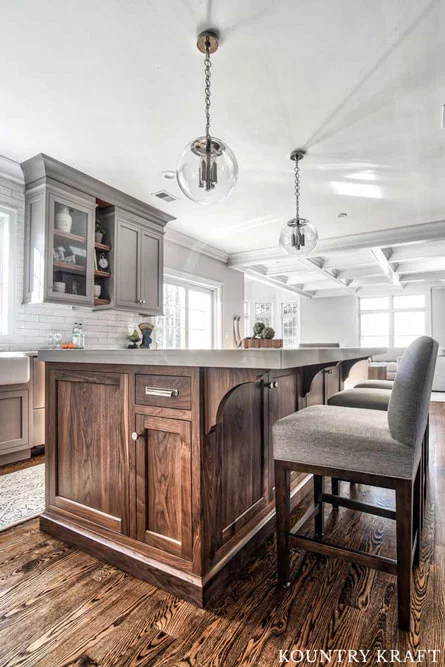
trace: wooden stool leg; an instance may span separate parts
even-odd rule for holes
[[[324,492],[324,477],[319,475],[314,475],[314,502],[316,505],[319,504],[319,511],[315,517],[315,535],[318,537],[322,537],[324,532],[324,504],[322,501],[322,496]]]
[[[399,629],[409,631],[410,625],[411,592],[412,586],[412,541],[413,519],[413,485],[411,480],[398,480],[396,488],[396,520],[397,542],[397,577],[398,599],[398,613]]]
[[[413,502],[413,531],[412,538],[414,542],[417,533],[417,542],[414,557],[414,562],[415,566],[418,566],[420,562],[420,554],[423,518],[423,462],[421,458],[415,480],[413,492],[414,493]]]
[[[290,471],[286,468],[284,463],[279,461],[275,461],[275,482],[276,504],[276,520],[277,542],[277,559],[278,581],[280,585],[285,587],[289,586],[289,543],[290,521]]]
[[[423,442],[423,487],[423,492],[424,500],[426,500],[428,479],[429,457],[429,416],[427,422]]]
[[[340,491],[340,485],[339,487],[340,480],[337,478],[332,478],[331,481],[332,494],[335,495],[339,495]],[[338,509],[338,504],[334,503],[331,504],[334,509]]]

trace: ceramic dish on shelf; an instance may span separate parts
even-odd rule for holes
[[[56,281],[53,284],[53,291],[61,293],[65,293],[66,289],[66,285],[64,282],[60,282]]]

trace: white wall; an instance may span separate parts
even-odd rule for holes
[[[301,297],[301,318],[302,342],[338,343],[342,346],[355,347],[359,345],[358,318],[358,300],[354,295],[348,296],[317,298],[310,299]]]

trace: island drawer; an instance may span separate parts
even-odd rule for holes
[[[191,376],[178,376],[147,374],[140,374],[135,376],[135,400],[136,404],[179,409],[184,410],[191,410]]]

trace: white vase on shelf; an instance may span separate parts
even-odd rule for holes
[[[72,217],[69,211],[69,206],[60,206],[55,215],[55,226],[57,230],[66,233],[70,233],[72,225]]]

